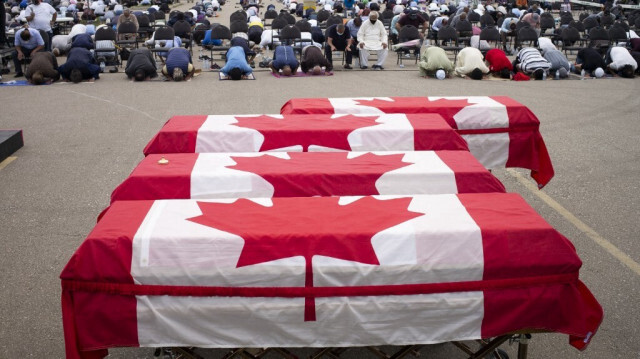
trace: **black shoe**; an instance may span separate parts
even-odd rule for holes
[[[384,70],[384,67],[379,65],[380,66],[377,66],[379,70]]]
[[[360,66],[360,69],[364,70],[368,69],[368,66]]]
[[[349,69],[353,69],[351,65],[349,64],[345,64],[344,67],[344,69],[351,70]]]
[[[118,72],[118,68],[114,66],[114,67],[109,70],[110,73],[116,73]]]
[[[22,77],[25,75],[21,72],[17,73],[14,75],[15,78]]]
[[[372,68],[373,70],[377,70],[381,67],[377,65],[373,65]]]

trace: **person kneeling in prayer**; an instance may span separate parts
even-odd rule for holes
[[[300,66],[302,71],[305,73],[311,72],[314,75],[318,75],[322,74],[322,66],[328,72],[332,71],[332,65],[323,54],[321,49],[313,45],[306,45],[302,50]]]
[[[226,63],[224,67],[220,70],[224,76],[231,78],[233,80],[237,80],[246,79],[253,71],[246,59],[245,50],[240,46],[233,46],[227,51],[226,58]]]
[[[191,56],[188,49],[182,48],[171,48],[168,52],[165,65],[162,70],[163,75],[168,79],[172,79],[177,82],[179,81],[188,80],[195,73],[195,69],[192,63]]]
[[[477,80],[481,80],[484,74],[489,73],[489,68],[485,65],[482,54],[477,48],[469,47],[465,47],[458,53],[457,66],[455,69],[455,73],[462,77],[468,76],[472,79]]]

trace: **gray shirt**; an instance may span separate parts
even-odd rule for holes
[[[544,57],[551,65],[550,69],[552,72],[557,70],[561,68],[565,68],[568,72],[570,69],[570,65],[566,57],[561,51],[557,50],[548,50],[544,52]]]

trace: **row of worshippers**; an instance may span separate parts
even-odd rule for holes
[[[100,73],[104,71],[101,63],[107,60],[102,57],[96,58],[94,51],[95,47],[91,35],[87,33],[79,33],[73,36],[67,54],[66,62],[59,66],[55,55],[51,52],[44,50],[44,43],[39,31],[26,27],[19,30],[16,34],[13,59],[16,70],[16,77],[25,76],[29,82],[37,85],[61,79],[77,83],[83,81],[93,81],[100,78]],[[157,52],[163,63],[161,72],[166,78],[178,81],[189,79],[195,71],[189,50],[179,47],[171,47],[165,52]],[[139,80],[151,79],[157,76],[158,65],[149,49],[142,48],[133,50],[129,55],[125,72],[129,78]],[[25,73],[22,72],[22,62],[26,57],[30,57],[30,63]],[[79,28],[84,25],[78,24]],[[114,72],[118,72],[116,67]]]
[[[532,78],[540,80],[550,77],[557,79],[567,78],[571,72],[596,78],[603,77],[606,73],[632,79],[639,71],[637,58],[640,58],[640,39],[633,39],[631,52],[624,47],[618,46],[611,47],[604,57],[596,48],[582,48],[577,53],[575,63],[571,63],[564,54],[549,42],[540,50],[529,47],[522,48],[516,55],[514,61],[510,60],[502,49],[491,49],[484,55],[479,49],[472,47],[465,47],[458,54],[455,66],[443,49],[436,46],[430,46],[422,53],[419,65],[420,75],[424,77],[431,76],[441,79],[454,75],[480,80],[489,73],[504,79],[525,80]]]

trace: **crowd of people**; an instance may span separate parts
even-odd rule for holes
[[[420,76],[441,79],[454,76],[479,80],[490,74],[496,77],[516,80],[566,78],[572,72],[583,76],[601,77],[607,74],[631,78],[637,73],[640,56],[640,40],[633,29],[640,21],[640,11],[606,4],[599,10],[585,16],[582,21],[595,21],[601,27],[625,26],[626,38],[605,43],[593,41],[575,50],[575,60],[570,61],[561,47],[561,33],[572,25],[563,16],[573,16],[570,11],[562,11],[555,18],[548,3],[532,3],[530,7],[524,0],[514,3],[502,0],[497,3],[480,3],[472,7],[464,0],[453,2],[438,0],[429,4],[407,0],[378,0],[352,1],[318,0],[316,9],[307,9],[295,0],[282,0],[282,9],[278,12],[274,3],[264,7],[257,0],[241,0],[242,9],[233,13],[230,27],[231,37],[217,37],[211,19],[219,15],[222,5],[219,0],[197,0],[188,12],[173,11],[163,24],[178,29],[178,23],[187,28],[188,37],[176,30],[173,39],[160,38],[150,29],[144,47],[119,45],[119,40],[127,40],[130,32],[118,31],[126,26],[136,34],[140,29],[139,18],[168,10],[168,0],[157,1],[143,0],[139,4],[150,6],[144,11],[132,11],[128,7],[139,3],[120,3],[116,0],[105,3],[101,0],[83,3],[76,0],[20,0],[13,0],[0,25],[2,31],[13,28],[14,36],[12,58],[16,77],[24,76],[34,85],[61,79],[74,82],[97,80],[110,65],[126,60],[125,73],[130,80],[143,81],[158,77],[158,71],[167,79],[178,81],[189,79],[195,72],[192,56],[193,42],[205,49],[216,46],[226,50],[223,66],[205,63],[212,69],[219,69],[225,77],[235,80],[249,78],[255,67],[255,58],[263,59],[259,64],[282,76],[294,76],[300,71],[312,75],[332,73],[334,56],[341,53],[344,70],[353,70],[355,58],[360,69],[384,70],[389,51],[399,52],[401,57],[417,56]],[[67,35],[54,33],[58,12],[73,19],[74,24]],[[454,29],[459,36],[465,35],[461,29],[469,30],[463,45],[453,41],[446,42],[439,36]],[[526,47],[517,36],[522,28],[534,30],[536,40]],[[104,26],[117,32],[117,41],[103,39],[95,36]],[[492,44],[481,37],[481,32],[493,27],[500,37]],[[542,25],[545,17],[554,19],[552,27]],[[60,66],[56,57],[66,55],[66,61]],[[30,63],[23,74],[24,62]],[[569,10],[566,2],[562,10]],[[119,72],[115,66],[110,72]]]

